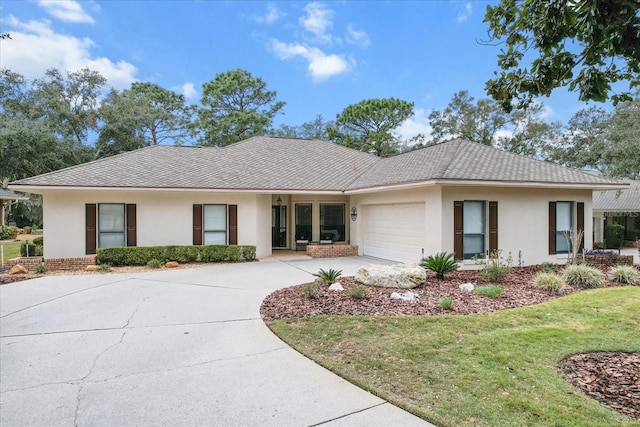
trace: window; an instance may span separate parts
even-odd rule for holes
[[[456,259],[471,259],[476,256],[483,257],[487,250],[487,241],[488,243],[488,251],[491,252],[498,249],[498,202],[492,201],[488,203],[488,222],[487,219],[487,202],[483,201],[456,201],[454,204],[454,251]]]
[[[226,205],[203,205],[203,244],[208,245],[213,245],[218,244],[223,245],[227,244],[227,217],[226,213],[227,209]]]
[[[464,252],[464,259],[471,259],[475,256],[483,256],[485,251],[485,203],[481,201],[464,201],[463,212],[463,220],[464,240],[463,244]]]
[[[312,204],[295,204],[295,236],[296,240],[312,240]]]
[[[104,248],[130,246],[136,246],[137,242],[136,229],[136,204],[110,203],[104,203],[102,204],[85,204],[85,249],[86,254],[96,254],[96,248]]]
[[[227,245],[225,244],[234,245],[238,244],[238,205],[212,204],[193,204],[193,245],[212,245],[216,244]]]
[[[345,204],[320,204],[320,238],[323,239],[335,241],[345,241]]]
[[[584,221],[585,211],[583,202],[560,201],[556,202],[549,202],[549,254],[557,254],[568,253],[571,249],[565,235],[571,231],[584,230]],[[584,241],[580,241],[580,250],[584,245]]]

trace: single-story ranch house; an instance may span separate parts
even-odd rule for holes
[[[570,229],[584,229],[586,249],[592,246],[592,213],[592,191],[626,189],[628,184],[503,151],[469,141],[455,140],[388,158],[381,158],[325,141],[256,137],[222,148],[179,146],[153,146],[10,183],[11,189],[43,195],[45,258],[82,257],[104,247],[209,244],[255,245],[258,258],[269,256],[275,248],[295,249],[315,242],[357,245],[357,254],[410,263],[441,251],[454,252],[458,258],[468,260],[498,248],[527,264],[565,261],[568,247],[562,233]]]
[[[625,181],[631,185],[628,189],[617,191],[594,191],[593,198],[594,236],[594,241],[603,242],[606,237],[606,226],[610,223],[615,223],[623,225],[625,229],[624,238],[629,241],[640,240],[640,181]]]

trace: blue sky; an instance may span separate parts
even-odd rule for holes
[[[301,2],[224,1],[26,1],[4,0],[0,5],[0,31],[11,33],[12,40],[1,41],[0,66],[20,73],[30,79],[41,77],[47,68],[76,70],[85,66],[100,71],[114,88],[125,89],[134,81],[149,81],[184,94],[190,103],[199,103],[202,84],[213,79],[216,74],[238,68],[245,69],[266,81],[268,89],[277,91],[278,99],[286,102],[283,115],[278,116],[276,124],[298,125],[321,114],[331,120],[347,106],[365,99],[394,97],[414,102],[416,115],[400,128],[401,135],[408,138],[420,132],[429,134],[427,115],[434,109],[443,109],[458,90],[467,90],[477,99],[486,97],[484,90],[485,81],[492,77],[499,47],[478,43],[487,39],[487,26],[482,22],[487,5],[496,2],[476,1],[371,1]],[[565,122],[577,111],[587,105],[578,101],[577,94],[561,90],[544,100],[546,119]]]

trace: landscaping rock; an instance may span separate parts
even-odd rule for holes
[[[177,268],[179,265],[179,263],[175,261],[170,261],[166,263],[165,262],[165,267],[168,268]]]
[[[358,282],[369,286],[408,289],[414,288],[425,282],[426,270],[416,264],[397,264],[395,265],[372,265],[365,267],[359,269],[356,274],[355,279]]]
[[[342,291],[344,290],[344,288],[341,284],[340,282],[335,282],[329,286],[329,290]]]
[[[89,265],[85,267],[85,271],[90,272],[96,272],[100,271],[100,266],[98,265]]]
[[[13,266],[8,272],[9,275],[28,274],[29,272],[26,268],[19,264],[17,264]]]
[[[459,286],[459,289],[464,292],[471,292],[473,291],[475,287],[474,284],[470,283],[464,283]]]
[[[391,293],[390,298],[393,299],[407,301],[417,301],[421,298],[420,297],[419,295],[413,292],[409,291],[402,293],[395,292]]]

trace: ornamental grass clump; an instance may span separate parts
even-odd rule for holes
[[[557,264],[556,264],[552,262],[543,262],[539,267],[539,271],[545,273],[556,273],[557,271]]]
[[[348,296],[353,299],[364,299],[366,295],[367,286],[361,284],[357,284],[347,288],[345,291]]]
[[[588,289],[602,287],[605,283],[605,278],[603,273],[598,269],[585,265],[567,265],[562,274],[562,278],[570,285]]]
[[[485,286],[480,286],[476,288],[474,292],[479,295],[492,298],[501,298],[503,290],[500,286],[494,285],[483,285]]]
[[[453,299],[450,297],[444,297],[439,299],[438,303],[441,308],[445,310],[453,310]]]
[[[318,299],[320,292],[320,282],[311,282],[300,285],[298,289],[299,293],[306,299]]]
[[[456,271],[459,267],[458,263],[455,261],[453,253],[440,252],[434,255],[429,256],[421,260],[420,265],[424,268],[428,270],[435,271],[437,279],[444,279],[444,273],[454,271]]]
[[[147,262],[147,266],[151,268],[157,269],[162,267],[164,263],[158,259],[154,258],[155,259],[152,259]]]
[[[633,285],[640,285],[640,272],[632,266],[621,265],[613,267],[609,270],[609,279],[616,282]]]
[[[565,286],[565,284],[562,278],[556,274],[551,272],[542,272],[537,273],[533,280],[535,286],[538,288],[548,292],[551,294],[558,295],[562,294]]]

